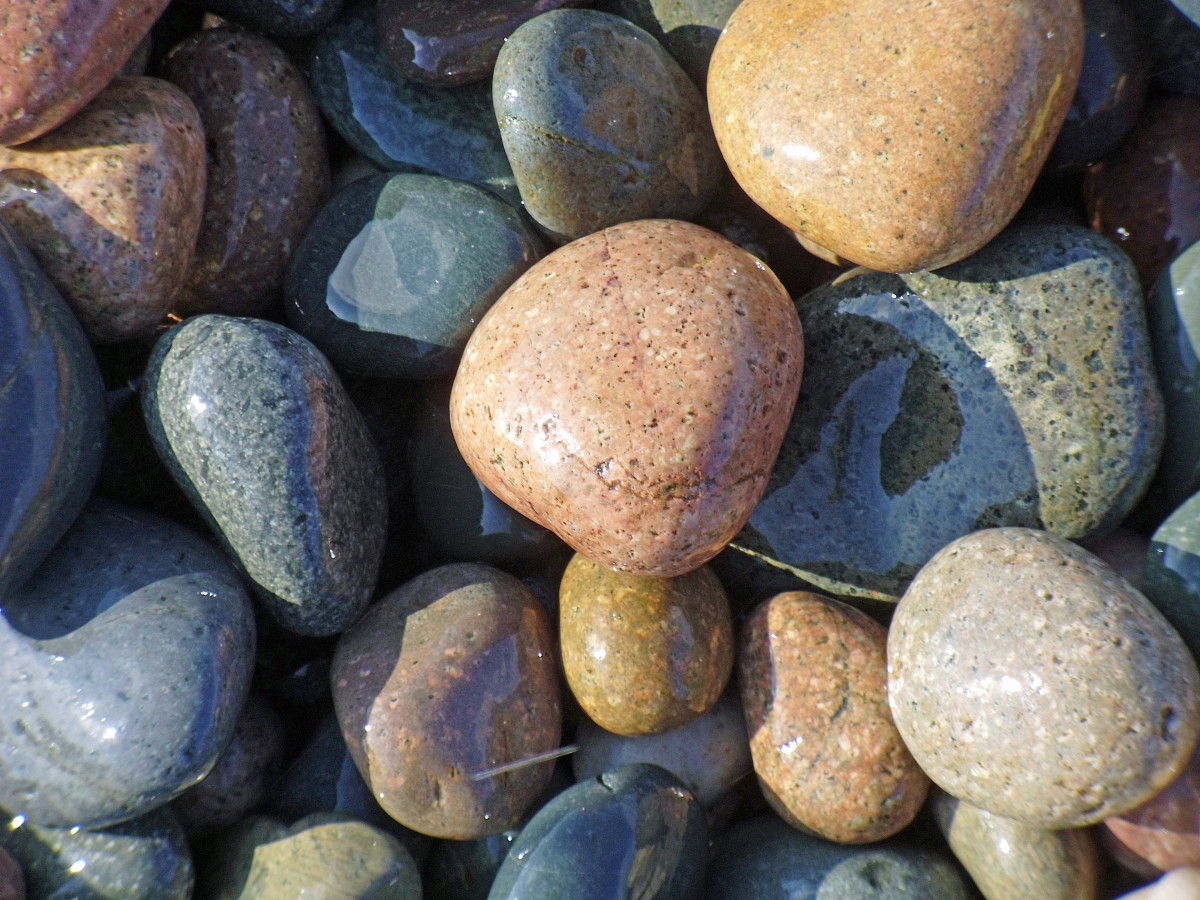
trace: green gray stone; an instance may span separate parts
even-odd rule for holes
[[[920,566],[955,537],[995,525],[1039,527],[1071,539],[1087,540],[1115,527],[1143,494],[1156,465],[1162,439],[1162,403],[1154,376],[1138,279],[1127,257],[1111,242],[1087,229],[1060,224],[1011,229],[969,259],[939,271],[897,275],[860,271],[798,300],[806,341],[805,378],[795,412],[764,498],[732,546],[783,567],[818,587],[838,594],[896,598]]]
[[[1164,521],[1154,533],[1146,552],[1143,570],[1143,592],[1178,632],[1195,658],[1200,660],[1200,492],[1187,500]]]

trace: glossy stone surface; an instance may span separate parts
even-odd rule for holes
[[[734,544],[783,565],[827,592],[895,598],[920,566],[946,543],[973,530],[1002,524],[1041,527],[1081,541],[1105,532],[1121,521],[1140,497],[1153,473],[1162,439],[1162,408],[1152,365],[1139,286],[1129,261],[1111,242],[1081,227],[1045,225],[1010,230],[972,258],[942,271],[902,276],[863,272],[819,289],[798,301],[806,337],[806,381],[765,497]]]
[[[0,71],[5,71],[5,83],[0,92],[0,145],[7,146],[31,140],[62,124],[98,94],[117,74],[168,4],[168,0],[101,0],[86,4],[49,2],[42,0],[10,0],[0,12]]]
[[[1200,493],[1185,501],[1156,529],[1144,554],[1143,587],[1145,594],[1177,631],[1195,658],[1200,659]]]
[[[897,727],[920,766],[947,792],[985,810],[1034,826],[1057,829],[1090,825],[1140,805],[1171,781],[1188,762],[1200,731],[1200,673],[1179,636],[1146,599],[1095,557],[1060,537],[1032,529],[1000,528],[980,531],[951,543],[922,568],[897,606],[888,637],[888,698]]]
[[[1096,843],[1090,831],[1079,829],[1053,831],[1029,826],[983,811],[937,790],[931,802],[939,827],[955,855],[967,870],[986,900],[1014,900],[1037,897],[1041,900],[1094,900],[1098,895],[1100,867]]]
[[[1047,157],[1074,93],[1083,54],[1083,20],[1076,0],[1022,0],[999,7],[985,0],[929,6],[926,0],[855,0],[851,3],[798,5],[780,0],[746,0],[731,16],[711,58],[708,95],[711,117],[721,151],[738,181],[761,206],[812,244],[848,260],[879,271],[902,272],[944,266],[970,255],[992,239],[1015,216]]]
[[[451,396],[451,421],[460,451],[479,479],[508,505],[557,533],[577,551],[602,564],[638,574],[673,576],[692,570],[714,556],[744,523],[764,489],[798,391],[804,352],[797,314],[776,278],[752,256],[713,232],[681,221],[647,220],[613,227],[564,247],[537,263],[506,292],[471,335]]]
[[[332,22],[342,10],[345,0],[195,0],[195,5],[248,28],[276,38],[297,38],[315,35]]]
[[[743,626],[738,661],[738,678],[755,771],[767,802],[787,823],[824,838],[845,843],[866,843],[892,836],[910,823],[925,800],[930,783],[902,742],[887,705],[886,628],[856,609],[813,593],[790,592],[777,595],[758,607]]]
[[[69,302],[93,342],[115,342],[148,335],[163,320],[181,286],[195,246],[203,208],[206,177],[203,130],[194,106],[184,93],[165,80],[136,78],[115,80],[69,122],[36,141],[17,148],[0,149],[0,197],[4,202],[2,215],[29,246],[47,275]]]
[[[1104,828],[1152,874],[1187,865],[1200,866],[1200,748],[1196,749],[1184,770],[1175,779],[1144,804],[1124,814],[1105,820]]]
[[[707,832],[703,809],[677,778],[655,766],[639,764],[617,768],[567,789],[545,805],[521,831],[499,871],[488,896],[492,900],[554,900],[568,896],[580,900],[612,900],[629,897],[652,897],[656,900],[689,900],[696,897],[703,877]]]
[[[541,254],[541,240],[514,208],[483,188],[447,178],[417,174],[397,174],[366,177],[346,187],[320,212],[297,251],[286,282],[286,312],[291,326],[314,342],[336,364],[354,372],[385,378],[427,378],[452,371],[472,330],[490,306]]]
[[[625,19],[591,10],[560,9],[542,14],[521,26],[506,40],[497,60],[492,86],[493,105],[503,141],[526,210],[549,233],[564,243],[622,222],[655,217],[686,219],[698,213],[716,190],[722,172],[721,159],[708,122],[702,96],[671,56],[648,34]]]
[[[559,628],[563,667],[571,691],[589,717],[606,730],[625,735],[659,734],[686,725],[711,708],[725,688],[733,668],[734,644],[732,619],[725,591],[714,574],[704,566],[672,579],[615,572],[576,553],[563,574],[559,592]]]
[[[343,631],[359,617],[373,593],[386,531],[386,494],[381,463],[366,426],[327,360],[306,340],[281,325],[261,320],[210,315],[192,318],[161,336],[148,363],[140,400],[152,440],[174,478],[251,580],[256,593],[279,624],[298,634],[327,635]]]
[[[1200,238],[1200,133],[1193,127],[1200,113],[1200,96],[1165,95],[1148,102],[1130,139],[1109,157],[1089,169],[1084,187],[1091,227],[1113,239],[1131,257],[1146,286],[1152,286],[1171,259]]]
[[[869,846],[845,846],[800,833],[773,815],[740,822],[717,840],[706,881],[705,900],[793,900],[798,897],[826,900],[908,900],[916,897],[943,900],[965,900],[975,896],[968,881],[946,852],[910,846],[893,841]]]
[[[106,430],[104,388],[96,360],[74,315],[11,228],[0,219],[0,597],[28,578],[82,509],[96,481],[104,451]]]
[[[339,640],[331,671],[335,709],[347,744],[359,770],[383,808],[402,824],[427,835],[464,840],[498,833],[516,825],[547,784],[553,763],[545,762],[487,776],[489,771],[557,748],[562,726],[552,626],[541,604],[517,579],[491,567],[466,563],[443,566],[416,577],[372,606],[362,620]]]
[[[206,139],[208,175],[203,217],[191,266],[172,310],[182,317],[208,312],[258,316],[277,309],[285,271],[312,221],[329,196],[330,172],[323,122],[303,76],[282,51],[263,36],[224,26],[200,31],[172,50],[166,65],[166,76],[186,93],[198,109]]]
[[[390,171],[421,171],[480,184],[514,201],[519,198],[492,109],[490,86],[485,83],[450,91],[404,79],[384,55],[373,4],[362,4],[322,31],[315,42],[310,67],[310,79],[317,102],[328,120],[357,152]]]

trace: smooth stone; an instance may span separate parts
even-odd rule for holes
[[[1088,540],[1116,527],[1143,493],[1156,465],[1162,438],[1162,405],[1154,374],[1137,276],[1123,253],[1106,239],[1086,229],[1058,224],[1011,229],[974,257],[939,272],[901,276],[863,272],[819,289],[798,301],[806,337],[806,381],[766,494],[734,545],[789,569],[827,593],[895,599],[922,564],[948,542],[977,529],[1000,525],[1041,527],[1072,539]]]
[[[826,839],[844,843],[867,843],[890,837],[909,825],[920,809],[931,785],[903,743],[888,708],[886,651],[887,629],[857,609],[813,593],[789,592],[775,596],[757,608],[743,626],[738,662],[738,679],[754,768],[767,803],[788,824]]]
[[[909,900],[913,898],[936,898],[940,900],[966,900],[975,896],[968,880],[945,851],[907,845],[893,841],[867,846],[848,846],[827,841],[801,833],[774,816],[763,816],[738,823],[717,840],[709,866],[704,896],[710,900]]]
[[[26,900],[27,895],[24,875],[19,863],[7,851],[0,847],[0,900]]]
[[[330,170],[324,128],[318,108],[300,70],[268,39],[239,29],[222,27],[202,30],[171,50],[166,63],[166,76],[189,96],[199,112],[206,138],[208,174],[203,218],[192,263],[172,309],[180,318],[197,314],[264,315],[278,309],[285,271],[317,213],[330,196]]]
[[[329,122],[355,150],[386,170],[425,172],[479,184],[514,202],[520,198],[493,113],[490,84],[482,83],[450,91],[402,78],[383,52],[373,4],[361,4],[321,32],[315,43],[310,64],[310,79],[316,100]]]
[[[66,827],[45,827],[28,822],[0,829],[0,843],[23,867],[30,900],[114,900],[191,900],[195,878],[191,852],[179,820],[167,806],[127,822],[95,830]]]
[[[275,38],[300,38],[313,36],[332,23],[343,9],[344,0],[188,0],[189,4],[218,15],[223,18]]]
[[[1200,26],[1200,0],[1171,0],[1176,8],[1198,26]]]
[[[108,501],[93,501],[23,587],[5,596],[0,636],[0,744],[10,751],[0,756],[0,807],[40,825],[96,827],[132,818],[171,800],[207,774],[230,739],[248,689],[254,661],[255,625],[245,588],[220,552],[200,536],[168,520]]]
[[[583,900],[635,897],[651,900],[691,900],[696,897],[703,877],[708,832],[702,807],[677,778],[657,766],[637,764],[617,768],[567,789],[546,804],[522,829],[495,878],[488,900],[556,900],[567,897]]]
[[[405,78],[445,86],[469,84],[490,77],[502,45],[509,35],[522,23],[544,12],[566,6],[588,5],[588,0],[441,0],[379,0],[378,23],[383,48],[390,61]]]
[[[1165,95],[1148,102],[1134,132],[1113,154],[1089,169],[1083,185],[1091,227],[1111,238],[1130,256],[1149,289],[1173,258],[1200,238],[1200,133],[1193,127],[1200,112],[1200,96]]]
[[[1181,505],[1155,530],[1143,556],[1142,589],[1147,597],[1178,632],[1194,658],[1200,660],[1200,494],[1196,494]]]
[[[561,732],[561,711],[552,625],[540,603],[520,581],[496,568],[460,562],[429,570],[381,599],[338,643],[331,671],[335,711],[355,764],[382,807],[402,825],[429,836],[467,840],[497,834],[516,825],[545,788],[554,766],[549,761],[488,773],[557,749]]]
[[[514,208],[479,186],[443,177],[404,173],[366,177],[343,189],[317,216],[297,252],[287,276],[285,309],[291,326],[316,344],[339,367],[374,377],[420,379],[451,373],[470,334],[487,309],[541,256],[541,239]]]
[[[13,230],[0,219],[0,599],[34,571],[82,509],[96,483],[104,453],[107,428],[104,389],[99,367],[77,319]]]
[[[555,532],[577,551],[606,566],[633,573],[669,577],[690,571],[714,556],[740,529],[764,490],[798,392],[804,357],[803,338],[794,306],[773,274],[752,256],[708,229],[678,221],[648,220],[615,226],[559,249],[530,268],[489,311],[473,333],[460,364],[451,398],[451,422],[460,452],[481,481],[508,505]]]
[[[250,579],[258,597],[281,625],[299,635],[320,636],[340,633],[358,619],[373,594],[386,534],[386,496],[382,467],[367,428],[327,360],[310,342],[281,325],[263,320],[207,315],[192,318],[161,335],[149,360],[141,395],[142,407],[154,444],[173,477]]]
[[[1122,847],[1126,856],[1132,855],[1138,870],[1152,877],[1160,872],[1188,865],[1200,866],[1200,746],[1180,774],[1146,803],[1121,815],[1105,820],[1103,827]],[[1117,861],[1125,863],[1119,855]]]
[[[135,4],[113,0],[102,0],[84,5],[28,0],[9,0],[0,14],[0,69],[6,73],[4,86],[0,90],[0,146],[9,146],[34,139],[62,124],[94,98],[116,76],[168,4],[168,0],[151,0]]]
[[[1200,895],[1200,867],[1190,866],[1170,872],[1143,888],[1122,895],[1116,900],[1192,900]]]
[[[1054,831],[1029,826],[982,810],[937,790],[932,799],[932,808],[938,824],[952,851],[968,872],[986,900],[1094,900],[1098,895],[1100,867],[1096,843],[1090,831],[1081,829]]]
[[[1200,673],[1178,634],[1147,600],[1095,556],[1054,534],[1023,528],[997,528],[977,532],[949,544],[922,568],[897,606],[888,637],[888,698],[897,727],[921,768],[948,793],[988,811],[1033,826],[1055,829],[1089,826],[1142,804],[1169,783],[1186,765],[1200,735]]]
[[[0,213],[31,248],[44,271],[71,305],[90,339],[101,344],[148,336],[163,321],[184,281],[202,220],[206,178],[205,146],[201,120],[191,100],[175,86],[157,78],[116,79],[68,122],[47,135],[18,148],[0,149]]]
[[[516,830],[508,830],[496,835],[472,841],[438,841],[432,849],[422,873],[425,893],[434,900],[486,900],[498,871],[520,832]]]
[[[669,578],[618,573],[576,553],[565,569],[559,589],[559,633],[563,667],[570,690],[588,717],[608,731],[628,736],[660,734],[689,724],[713,706],[725,688],[733,669],[734,643],[732,617],[724,589],[712,571],[703,566],[685,574]]]
[[[563,243],[617,224],[647,218],[689,218],[699,213],[718,186],[723,170],[701,94],[673,58],[650,35],[627,20],[592,10],[558,9],[524,23],[507,39],[497,59],[492,85],[493,104],[503,142],[526,210],[547,233]]]
[[[670,772],[682,781],[704,807],[711,808],[741,780],[752,772],[753,766],[741,703],[735,691],[728,691],[702,715],[686,725],[663,734],[628,737],[608,732],[586,718],[577,723],[575,739],[578,750],[570,756],[576,781],[586,781],[619,766],[636,763],[654,764]]]

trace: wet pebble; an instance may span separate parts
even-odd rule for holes
[[[1151,876],[1185,865],[1200,866],[1200,748],[1196,749],[1186,766],[1175,779],[1144,804],[1132,810],[1106,820],[1103,827],[1120,844],[1123,852],[1115,854],[1118,861],[1131,864],[1137,873]]]

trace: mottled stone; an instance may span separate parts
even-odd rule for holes
[[[0,14],[0,71],[4,72],[4,85],[0,89],[0,145],[8,146],[34,139],[62,124],[96,96],[117,74],[168,4],[168,0],[97,0],[88,4],[49,2],[42,0],[8,0]]]
[[[1020,527],[980,531],[951,543],[922,568],[897,606],[888,637],[888,699],[898,728],[920,766],[948,793],[993,813],[1043,828],[1081,827],[1127,811],[1152,797],[1184,768],[1200,734],[1200,675],[1186,647],[1161,614],[1137,591],[1091,554],[1053,534]]]
[[[309,342],[279,324],[260,320],[208,315],[193,318],[162,334],[148,363],[140,400],[153,441],[172,475],[252,582],[257,595],[283,627],[300,634],[325,635],[342,632],[359,617],[373,593],[386,531],[386,499],[382,467],[366,426],[326,359]]]
[[[657,766],[637,764],[617,768],[567,789],[544,806],[520,832],[493,883],[488,900],[559,900],[564,897],[587,898],[645,897],[657,900],[690,900],[696,896],[702,880],[706,858],[707,828],[702,807],[677,778]]]
[[[765,495],[735,545],[781,565],[825,591],[895,599],[920,566],[945,544],[976,529],[999,525],[1041,527],[1069,538],[1085,540],[1103,534],[1122,520],[1140,497],[1153,473],[1162,439],[1162,402],[1156,385],[1138,280],[1127,258],[1111,242],[1081,227],[1045,225],[1010,230],[972,258],[938,272],[901,276],[863,272],[817,290],[798,301],[806,338],[806,382]]]
[[[1172,258],[1200,238],[1200,134],[1194,126],[1200,114],[1200,97],[1169,95],[1148,101],[1135,130],[1116,152],[1088,170],[1084,187],[1091,227],[1111,238],[1131,257],[1146,286],[1152,286]]]
[[[258,316],[277,309],[286,267],[328,195],[331,183],[324,128],[319,112],[301,72],[288,59],[284,52],[264,37],[238,29],[223,27],[202,30],[172,50],[166,65],[166,76],[186,93],[199,111],[206,139],[208,175],[203,217],[192,262],[172,310],[182,317],[208,312]]]
[[[182,284],[191,261],[202,216],[206,178],[203,131],[198,113],[186,95],[172,84],[155,78],[117,79],[61,128],[18,148],[0,149],[0,212],[30,247],[45,272],[71,305],[93,342],[112,342],[147,336],[162,322]]]
[[[96,481],[104,451],[106,430],[104,388],[96,360],[74,315],[11,228],[0,219],[0,598],[27,579],[80,512]]]
[[[558,250],[528,270],[491,309],[470,338],[451,396],[451,421],[460,452],[484,484],[515,509],[557,533],[577,551],[602,564],[639,574],[673,576],[692,570],[714,556],[744,523],[765,487],[798,390],[805,351],[796,312],[775,277],[753,257],[711,231],[681,221],[647,220],[609,228]]]
[[[343,190],[319,213],[297,251],[287,277],[285,307],[290,325],[317,345],[336,364],[354,372],[385,378],[426,378],[452,372],[470,334],[487,309],[541,256],[541,239],[513,207],[478,186],[447,178],[420,174],[394,174],[360,179]]]
[[[1145,551],[1142,575],[1144,593],[1178,632],[1195,659],[1200,659],[1200,494],[1196,494],[1178,507],[1155,531]]]
[[[454,898],[458,900],[487,900],[495,876],[520,832],[516,830],[508,830],[496,835],[467,842],[444,840],[436,843],[422,872],[424,888],[429,898]]]
[[[738,782],[752,772],[753,766],[741,703],[735,691],[728,691],[706,712],[686,725],[662,734],[629,737],[615,734],[586,719],[577,724],[575,739],[578,751],[570,756],[576,781],[585,781],[619,766],[636,763],[654,764],[669,771],[683,782],[703,806],[711,808]]]
[[[1146,803],[1121,815],[1105,820],[1104,827],[1131,854],[1152,874],[1187,865],[1200,866],[1200,747],[1198,747],[1181,773]]]
[[[466,563],[443,566],[420,575],[379,601],[338,643],[331,672],[335,707],[345,740],[359,770],[383,808],[404,825],[427,835],[463,840],[495,834],[517,825],[546,785],[553,767],[549,761],[491,773],[495,770],[556,749],[560,738],[561,715],[552,626],[541,604],[517,579],[491,567]]]
[[[622,18],[590,10],[560,9],[543,14],[523,24],[507,39],[497,61],[491,90],[496,118],[525,208],[546,232],[565,243],[622,222],[655,217],[688,218],[698,213],[716,190],[722,172],[721,159],[708,122],[702,96],[676,62],[648,33]]]
[[[572,692],[587,715],[606,730],[623,735],[659,734],[686,725],[712,707],[724,689],[732,672],[734,651],[732,618],[724,589],[710,570],[703,566],[688,573],[670,578],[619,573],[576,553],[563,574],[559,594],[559,626],[563,668]]]
[[[887,705],[886,628],[856,609],[812,593],[790,592],[777,595],[758,607],[743,626],[738,663],[738,678],[755,771],[767,802],[787,823],[830,840],[846,843],[866,843],[893,836],[912,821],[926,798],[930,783],[904,745]]]
[[[195,876],[190,849],[178,818],[165,806],[130,821],[100,829],[38,826],[30,822],[0,829],[0,843],[23,867],[30,900],[67,898],[77,900],[191,900]]]
[[[1095,900],[1098,894],[1099,860],[1096,843],[1090,831],[1079,829],[1052,831],[1023,824],[982,810],[936,790],[932,800],[932,808],[940,829],[954,854],[970,874],[976,885],[987,900]]]
[[[314,45],[310,74],[315,97],[327,119],[355,150],[385,169],[393,171],[421,171],[480,184],[515,202],[519,197],[492,108],[490,85],[483,83],[449,91],[403,78],[385,56],[376,24],[376,6],[368,3],[359,6],[322,31]]]
[[[344,0],[186,0],[192,5],[219,15],[223,18],[276,38],[297,38],[315,35],[335,20],[343,8]]]

